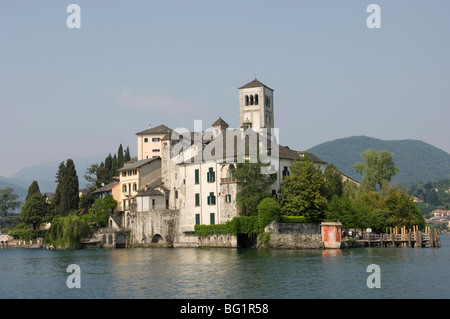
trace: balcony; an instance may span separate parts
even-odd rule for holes
[[[220,180],[221,184],[223,184],[236,183],[237,181],[237,179],[233,177],[224,177],[226,178],[221,178]]]

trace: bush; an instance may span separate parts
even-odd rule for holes
[[[21,239],[26,241],[38,238],[44,238],[47,232],[47,230],[42,230],[22,229],[12,229],[14,230],[9,231],[9,235],[14,236],[16,236]]]
[[[260,203],[257,208],[258,210],[258,221],[261,231],[263,231],[265,227],[271,223],[273,221],[274,221],[278,222],[281,215],[281,208],[279,204],[272,198],[264,198]]]
[[[246,233],[250,235],[257,234],[258,232],[259,226],[257,217],[253,216],[242,216],[238,217],[234,217],[232,220],[226,222],[225,224],[207,225],[195,225],[195,232],[197,236],[202,237],[206,237],[213,234],[231,234],[236,236],[241,233]]]
[[[280,222],[283,223],[307,223],[311,222],[304,216],[290,216],[282,215],[280,218]]]

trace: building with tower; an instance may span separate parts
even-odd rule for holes
[[[281,146],[269,132],[274,129],[274,90],[256,79],[238,88],[239,92],[239,128],[230,128],[226,121],[220,117],[211,125],[211,129],[199,132],[190,132],[182,136],[163,124],[137,133],[138,161],[134,163],[128,163],[121,171],[121,189],[123,193],[118,200],[123,208],[121,226],[130,229],[135,244],[148,244],[157,239],[179,246],[195,246],[199,240],[194,232],[195,225],[222,224],[240,215],[236,204],[236,195],[238,191],[238,184],[232,173],[239,159],[247,159],[252,148],[265,151],[270,155],[276,157],[276,165],[271,165],[278,178],[272,188],[272,196],[279,197],[282,178],[290,174],[290,164],[304,156],[303,152],[292,150],[286,146]],[[326,163],[311,154],[307,155],[324,171]],[[268,136],[261,133],[265,128],[268,132]]]

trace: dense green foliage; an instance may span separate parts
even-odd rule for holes
[[[236,167],[232,172],[232,176],[237,179],[239,186],[239,190],[236,196],[236,203],[239,209],[241,216],[254,216],[258,215],[257,206],[264,198],[272,196],[270,191],[272,184],[276,181],[277,175],[275,174],[261,174],[261,168],[265,165],[259,162],[255,163],[244,162],[246,163],[238,163]]]
[[[39,186],[37,181],[33,181],[31,185],[30,185],[28,189],[28,193],[26,198],[25,201],[31,196],[36,193],[37,193],[41,194]]]
[[[268,198],[263,199],[259,204],[257,208],[258,212],[258,221],[261,231],[263,231],[265,227],[271,223],[273,221],[278,222],[280,218],[281,214],[281,206],[272,198],[268,197]]]
[[[34,229],[38,229],[39,225],[47,220],[49,211],[49,207],[41,193],[37,192],[29,196],[26,201],[22,208],[20,215],[20,220],[27,225],[31,225]]]
[[[9,231],[9,235],[14,236],[16,236],[21,239],[26,241],[31,240],[38,238],[43,238],[46,236],[47,230],[36,230],[20,228],[19,228],[14,229]]]
[[[328,203],[327,196],[329,192],[328,185],[320,169],[309,159],[295,161],[290,167],[292,172],[289,176],[285,176],[282,182],[281,189],[282,196],[280,201],[282,214],[290,216],[303,216],[312,221],[319,221],[324,218]]]
[[[77,215],[73,214],[67,216],[55,217],[52,222],[52,226],[46,237],[46,242],[50,245],[61,248],[65,248],[70,249],[79,247],[79,242],[80,238],[87,237],[91,234],[91,230],[87,222]]]
[[[362,182],[361,187],[367,191],[375,191],[377,188],[383,191],[388,185],[394,175],[398,174],[399,170],[394,164],[391,153],[385,150],[379,151],[368,149],[361,154],[363,161],[362,163],[357,163],[353,165],[358,174],[362,174]]]
[[[355,179],[360,180],[358,175],[352,166],[361,160],[361,153],[368,149],[372,149],[377,151],[386,150],[393,154],[393,159],[400,172],[392,178],[392,182],[404,183],[412,185],[421,181],[434,181],[445,178],[450,178],[450,155],[442,150],[421,141],[411,140],[386,141],[363,136],[354,136],[335,140],[320,144],[307,150],[328,163],[333,163],[342,173]]]
[[[89,226],[94,228],[105,227],[108,225],[108,220],[109,216],[113,211],[113,209],[117,206],[117,202],[112,195],[107,195],[102,199],[96,199],[93,206],[87,214],[82,214],[82,219],[86,221],[89,225]]]
[[[113,177],[117,175],[117,170],[123,167],[125,163],[131,160],[130,154],[129,147],[124,151],[122,146],[120,143],[117,153],[112,156],[111,157],[111,153],[106,157],[104,161],[99,164],[93,164],[86,170],[86,174],[84,176],[87,181],[91,183],[91,185],[94,189],[108,184],[113,181]]]
[[[387,227],[404,226],[411,228],[415,225],[422,229],[425,225],[425,221],[419,209],[407,194],[397,189],[389,188],[385,194],[380,194],[374,191],[366,192],[360,192],[353,199],[346,195],[340,197],[334,196],[328,205],[327,219],[341,222],[344,228],[371,228],[375,232],[385,232]]]
[[[236,236],[241,233],[246,233],[250,235],[257,234],[259,231],[259,222],[257,216],[242,216],[238,217],[235,217],[231,220],[226,222],[225,224],[207,225],[195,225],[195,234],[201,237],[206,237],[213,234],[231,234]]]
[[[282,223],[309,223],[312,221],[310,221],[304,216],[291,216],[281,215],[279,221]]]
[[[57,185],[54,198],[52,202],[52,208],[53,216],[67,216],[71,212],[78,210],[79,196],[79,183],[77,174],[73,160],[67,158],[66,163],[62,162],[59,167],[56,177]]]

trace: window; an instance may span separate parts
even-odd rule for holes
[[[245,97],[245,106],[248,106],[249,104],[249,98],[247,94]]]
[[[178,190],[175,190],[175,199],[178,199]]]
[[[195,184],[199,184],[199,169],[196,169],[195,172]]]
[[[215,214],[214,213],[210,213],[210,224],[213,225],[215,224]]]
[[[137,191],[137,185],[135,182],[133,185],[133,191]]]
[[[195,195],[195,206],[200,206],[200,195],[201,194],[197,193]]]
[[[148,138],[144,138],[144,143],[147,143],[148,142]]]
[[[200,225],[200,214],[196,214],[195,217],[195,221],[196,225]]]
[[[259,97],[258,99],[258,94],[255,94],[255,105],[258,105],[258,103]]]
[[[282,173],[283,177],[288,176],[289,176],[289,173],[287,165],[286,167],[285,165]]]
[[[207,175],[207,181],[208,183],[212,183],[215,182],[215,172],[214,172],[212,167],[210,167],[208,172]]]
[[[231,196],[232,195],[229,194],[225,195],[225,201],[226,203],[230,203],[231,201]]]
[[[127,189],[127,185],[123,185],[122,188],[122,192],[125,193],[126,193]]]
[[[152,199],[152,207],[154,210],[156,203],[155,199]]]
[[[208,205],[215,205],[216,203],[216,198],[214,194],[214,192],[210,192],[209,196],[207,197],[207,201]]]
[[[125,177],[126,175],[126,171],[123,171],[122,173],[122,177]]]
[[[154,149],[151,151],[156,152],[160,152],[160,149]]]
[[[160,142],[160,138],[152,138],[152,142]]]
[[[137,170],[133,170],[133,175],[137,175]]]

